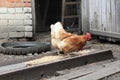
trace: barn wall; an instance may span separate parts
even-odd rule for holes
[[[32,12],[31,7],[31,0],[0,0],[0,39],[4,38],[8,38],[6,39],[11,38],[26,37],[32,37],[32,17],[31,10]]]
[[[81,8],[82,12],[81,10],[82,14],[81,12],[82,16],[82,32],[85,33],[89,31],[89,0],[82,0],[81,3]]]
[[[83,27],[87,28],[84,25],[87,25],[85,24],[86,22],[89,27],[90,32],[93,34],[105,36],[111,37],[120,38],[120,0],[89,0],[89,5],[86,5],[90,7],[87,7],[83,8],[86,9],[88,12],[89,18],[87,18],[83,15],[87,13],[83,12],[82,11],[83,21]],[[87,4],[88,2],[85,0],[85,1],[83,0],[83,3]],[[88,21],[84,20],[85,19],[90,20]]]

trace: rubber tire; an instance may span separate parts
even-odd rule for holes
[[[6,43],[1,43],[0,46],[0,53],[8,54],[19,55],[25,55],[29,53],[35,54],[33,53],[39,53],[47,51],[51,50],[50,49],[50,43],[48,42],[4,42]],[[24,48],[18,47],[18,46],[22,46],[26,48]]]

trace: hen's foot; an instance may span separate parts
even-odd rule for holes
[[[72,56],[69,54],[65,54],[65,57],[70,58]]]
[[[61,55],[65,53],[63,52],[58,50],[57,53],[59,55]]]

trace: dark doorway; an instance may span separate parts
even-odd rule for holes
[[[36,16],[35,22],[36,22],[35,26],[36,32],[50,31],[48,30],[50,30],[50,26],[53,22],[54,23],[58,21],[61,21],[61,8],[62,0],[35,0],[35,18]]]

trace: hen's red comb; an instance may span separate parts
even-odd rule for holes
[[[91,35],[88,31],[86,34],[87,39],[90,40],[91,39]]]

